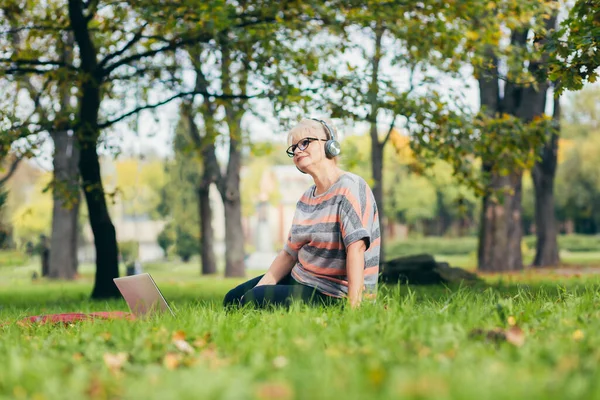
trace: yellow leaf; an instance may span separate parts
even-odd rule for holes
[[[185,332],[180,330],[175,332],[174,332],[172,336],[172,342],[175,342],[181,340],[185,340],[186,336]]]
[[[477,32],[473,31],[467,31],[465,35],[467,39],[471,40],[473,41],[478,39],[479,38],[479,34]]]
[[[511,326],[515,326],[516,324],[516,320],[514,316],[509,316],[507,320],[508,324]]]
[[[584,338],[584,334],[583,331],[579,330],[574,331],[572,335],[573,340],[578,341],[582,340]]]
[[[176,369],[179,366],[180,362],[180,356],[174,353],[167,353],[163,359],[163,364],[167,369],[172,370]]]
[[[495,8],[497,7],[495,2],[494,1],[490,1],[487,5],[486,8],[489,10],[497,9]]]

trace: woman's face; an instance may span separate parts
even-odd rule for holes
[[[295,166],[304,172],[308,172],[312,168],[318,165],[324,160],[328,160],[325,155],[324,145],[327,140],[325,133],[313,129],[311,133],[307,133],[305,129],[292,135],[292,145],[290,150],[293,150],[293,159]]]

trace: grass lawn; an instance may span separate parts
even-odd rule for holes
[[[92,266],[82,266],[82,278],[72,284],[30,280],[34,266],[0,269],[0,325],[0,354],[0,398],[58,399],[71,398],[116,399],[338,399],[406,398],[411,399],[513,399],[517,398],[554,399],[600,399],[600,277],[594,275],[566,277],[552,274],[495,277],[479,287],[381,287],[377,304],[366,304],[358,310],[310,308],[297,304],[288,310],[226,312],[219,306],[224,293],[239,281],[198,277],[196,265],[147,266],[176,312],[176,317],[164,316],[142,321],[108,321],[82,322],[64,326],[19,326],[11,322],[28,315],[58,312],[128,310],[124,301],[90,302],[87,298],[91,290]],[[502,335],[512,324],[521,328],[511,330],[507,342]]]

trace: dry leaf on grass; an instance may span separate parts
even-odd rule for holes
[[[103,355],[103,359],[107,367],[113,372],[119,371],[128,359],[128,353],[120,352],[115,354],[110,353],[106,353]]]
[[[208,332],[201,337],[196,339],[193,343],[193,345],[197,348],[202,348],[209,344],[211,340],[211,334],[212,333]]]
[[[284,356],[281,355],[276,357],[275,358],[273,361],[273,365],[274,367],[279,369],[283,368],[288,365],[288,359]]]
[[[574,331],[572,335],[572,339],[576,341],[579,341],[583,339],[584,337],[584,332],[578,329],[579,330]]]
[[[167,369],[172,370],[176,369],[180,364],[181,360],[180,355],[173,353],[168,353],[164,356],[163,360],[163,364]]]
[[[506,339],[507,342],[516,346],[519,347],[523,346],[525,342],[525,335],[523,331],[520,327],[516,326],[512,326],[512,327],[505,331],[505,335]]]
[[[179,330],[172,333],[172,340],[173,342],[181,340],[185,340],[186,336],[185,332],[181,330]]]
[[[294,393],[292,388],[286,383],[266,383],[259,386],[256,391],[256,397],[261,400],[290,400],[294,398]]]
[[[499,328],[495,328],[490,330],[486,330],[478,328],[471,331],[469,335],[470,338],[484,338],[490,341],[497,342],[505,341],[517,347],[521,347],[525,341],[525,336],[524,332],[519,326],[513,326],[506,330]]]
[[[182,352],[189,354],[191,354],[195,352],[195,350],[189,343],[184,340],[174,340],[173,342],[177,349]]]

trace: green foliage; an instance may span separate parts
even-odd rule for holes
[[[165,259],[168,257],[169,251],[175,242],[176,241],[175,234],[174,230],[171,224],[167,224],[160,233],[157,238],[157,243],[163,251]]]
[[[597,80],[600,63],[600,0],[576,0],[567,17],[561,24],[561,28],[553,35],[552,39],[545,46],[552,56],[550,61],[549,76],[552,81],[561,82],[556,94],[558,95],[566,89],[573,90],[579,90],[587,83],[593,83]]]
[[[126,265],[133,263],[137,259],[139,250],[139,243],[136,241],[123,241],[118,244],[118,246],[121,257],[122,262]]]
[[[176,254],[180,257],[183,262],[188,262],[192,256],[200,253],[200,244],[198,236],[194,235],[183,229],[176,227],[175,230],[175,250]]]

